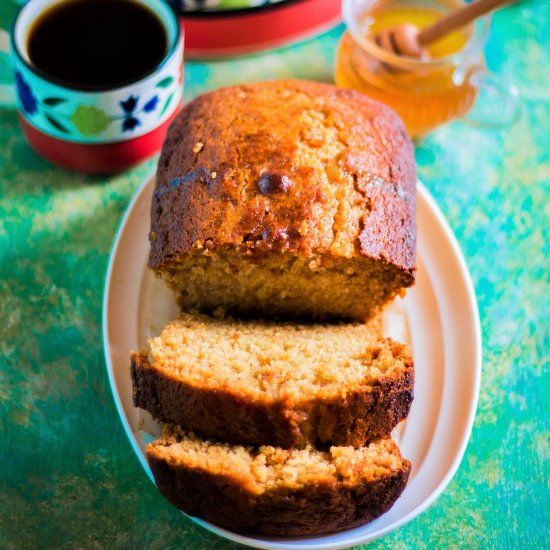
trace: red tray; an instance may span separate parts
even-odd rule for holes
[[[210,12],[195,12],[183,13],[181,19],[185,34],[185,55],[187,59],[195,59],[242,55],[283,45],[299,39],[311,37],[335,26],[341,19],[340,10],[341,0],[287,0],[283,2],[254,8]]]

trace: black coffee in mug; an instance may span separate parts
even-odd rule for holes
[[[168,51],[168,38],[163,24],[157,15],[145,5],[133,0],[64,0],[44,11],[33,24],[28,35],[28,54],[32,65],[50,79],[68,87],[79,90],[98,91],[111,89],[135,82],[148,75],[160,64]]]

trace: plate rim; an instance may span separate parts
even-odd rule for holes
[[[482,370],[482,335],[478,304],[472,279],[463,252],[449,223],[434,198],[421,181],[417,179],[416,190],[444,232],[460,270],[460,276],[465,285],[473,320],[473,346],[475,357],[475,364],[473,368],[473,391],[467,418],[459,449],[446,473],[437,486],[425,500],[408,513],[386,526],[366,535],[359,534],[350,538],[344,543],[324,542],[314,543],[304,547],[319,550],[335,550],[348,547],[352,545],[367,543],[386,535],[404,525],[424,512],[436,501],[446,488],[456,473],[462,461],[471,436],[479,399]],[[137,188],[129,202],[121,218],[110,249],[108,266],[106,271],[102,304],[102,341],[110,388],[121,423],[134,452],[149,478],[154,482],[150,468],[135,437],[127,417],[117,387],[110,353],[109,336],[109,299],[114,265],[125,228],[136,204],[156,174],[153,170]],[[281,538],[271,541],[265,538],[263,540],[233,532],[196,517],[185,514],[191,520],[205,529],[229,540],[248,546],[267,550],[291,548],[292,541],[286,542]]]

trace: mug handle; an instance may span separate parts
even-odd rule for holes
[[[478,89],[478,93],[472,109],[460,119],[465,122],[474,126],[497,129],[511,126],[520,118],[522,111],[522,106],[517,89],[512,85],[506,82],[499,76],[482,67],[477,67],[469,77],[469,82]]]

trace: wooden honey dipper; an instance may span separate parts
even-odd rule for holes
[[[506,4],[510,3],[510,0],[479,0],[466,4],[453,11],[435,23],[421,30],[415,24],[404,24],[393,28],[385,29],[376,36],[375,41],[379,46],[391,52],[408,57],[421,57],[424,53],[426,46],[453,31],[469,23],[475,19]]]

